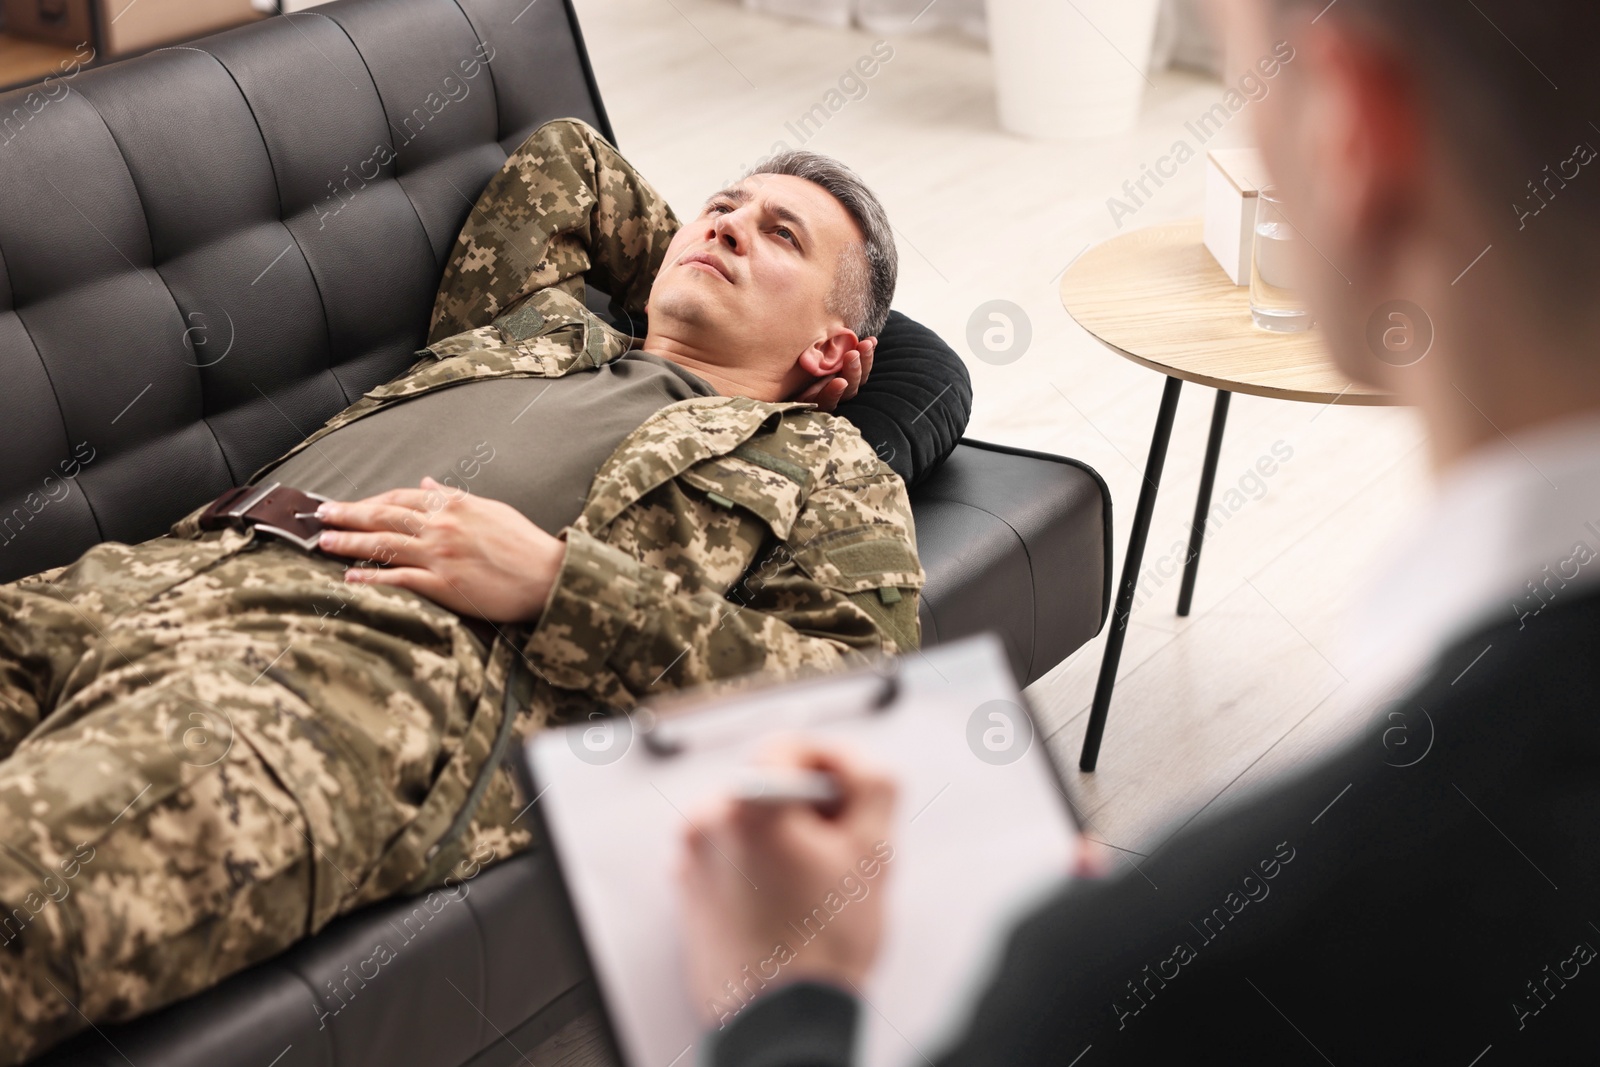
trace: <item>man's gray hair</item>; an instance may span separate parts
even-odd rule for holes
[[[792,150],[774,155],[753,167],[747,176],[773,174],[793,176],[812,182],[833,196],[853,218],[863,232],[864,244],[847,248],[840,261],[834,288],[828,296],[828,310],[838,314],[861,340],[876,336],[887,320],[897,280],[898,259],[893,232],[881,202],[856,173],[833,158],[810,151]]]

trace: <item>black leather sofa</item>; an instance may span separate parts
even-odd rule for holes
[[[0,95],[0,529],[0,581],[69,561],[99,540],[141,541],[279,454],[356,396],[405,368],[420,345],[444,258],[477,192],[524,137],[546,119],[578,115],[612,136],[569,2],[557,0],[342,0],[86,72],[48,87]],[[179,1067],[393,1064],[448,1067],[512,1064],[593,1001],[573,933],[560,921],[550,864],[536,848],[474,878],[466,897],[405,928],[417,902],[395,901],[346,918],[313,939],[205,994],[130,1024],[88,1031],[39,1062]],[[920,551],[929,576],[922,611],[926,642],[997,630],[1023,683],[1037,678],[1098,632],[1109,598],[1110,497],[1093,470],[1061,458],[966,441],[913,492]],[[376,977],[349,980],[381,940],[394,952]],[[469,78],[466,65],[492,51],[494,59]]]

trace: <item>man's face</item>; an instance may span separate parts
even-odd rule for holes
[[[840,316],[826,308],[844,249],[863,241],[859,227],[841,204],[817,184],[793,176],[762,174],[747,178],[709,198],[697,217],[683,225],[671,242],[647,304],[653,333],[660,330],[738,360],[756,353],[792,363],[807,348],[846,326]]]

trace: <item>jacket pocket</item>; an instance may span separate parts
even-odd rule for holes
[[[747,454],[751,451],[742,447],[738,450],[700,462],[679,474],[680,481],[701,491],[713,505],[730,508],[741,508],[759,517],[779,540],[788,540],[806,500],[805,487],[790,475],[760,465]]]

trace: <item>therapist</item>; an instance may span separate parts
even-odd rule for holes
[[[1018,927],[972,1018],[950,1049],[921,1049],[906,1062],[972,1065],[1439,1063],[1459,1067],[1596,1061],[1600,1037],[1600,465],[1600,79],[1600,4],[1586,0],[1224,0],[1230,57],[1267,56],[1285,39],[1296,53],[1254,112],[1266,161],[1288,199],[1310,300],[1342,370],[1415,404],[1428,430],[1437,491],[1419,521],[1378,574],[1353,626],[1377,727],[1306,772],[1179,834],[1131,878],[1074,881]],[[724,983],[772,952],[788,919],[808,912],[877,841],[893,843],[891,783],[839,756],[796,748],[782,760],[835,773],[844,795],[836,810],[721,805],[684,842],[692,983],[712,1030],[714,1067],[828,1067],[850,1063],[884,922],[882,891],[853,902],[748,1005],[730,1012]],[[764,872],[758,893],[730,865]]]

